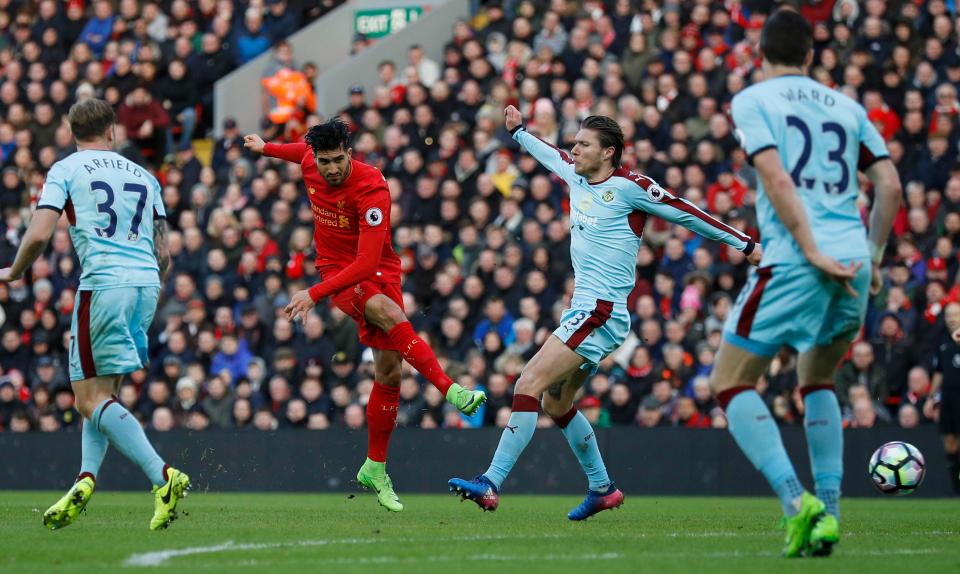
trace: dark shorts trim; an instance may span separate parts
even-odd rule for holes
[[[749,338],[755,316],[758,310],[764,289],[771,278],[773,269],[772,267],[757,268],[757,274],[758,280],[754,286],[742,310],[737,324],[736,333],[739,337]]]
[[[583,325],[579,328],[567,339],[566,344],[570,349],[575,351],[579,346],[592,332],[601,327],[610,319],[614,303],[598,299],[596,305],[589,318],[585,321]]]
[[[92,291],[79,291],[79,305],[77,315],[78,324],[77,329],[77,339],[78,351],[83,375],[85,379],[96,377],[97,373],[93,353],[90,332],[90,310],[93,293]]]

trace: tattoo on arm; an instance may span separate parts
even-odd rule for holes
[[[547,389],[547,393],[554,399],[558,399],[561,397],[562,393],[563,386],[563,382],[558,382]]]
[[[170,268],[170,256],[167,244],[167,234],[168,230],[166,220],[162,218],[156,218],[154,222],[154,253],[158,263],[160,278],[163,282],[166,278]]]

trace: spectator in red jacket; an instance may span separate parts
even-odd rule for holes
[[[124,126],[131,138],[141,147],[148,159],[152,156],[156,160],[160,159],[165,148],[166,136],[166,130],[170,124],[170,119],[169,115],[160,103],[154,100],[145,86],[140,85],[131,92],[120,106],[118,112],[118,122]]]
[[[708,209],[712,212],[716,213],[716,197],[719,193],[724,192],[728,194],[733,204],[739,207],[743,207],[747,188],[740,180],[733,175],[729,167],[723,165],[719,170],[717,181],[707,188],[707,201]]]
[[[675,413],[675,426],[686,428],[710,428],[712,422],[710,416],[700,413],[693,398],[689,397],[682,397],[677,402]]]

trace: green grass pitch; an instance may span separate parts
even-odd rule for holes
[[[603,513],[584,523],[569,523],[564,514],[580,500],[572,496],[505,496],[497,513],[482,513],[470,502],[461,503],[452,495],[403,496],[406,511],[393,515],[378,507],[373,495],[247,494],[191,494],[181,504],[182,516],[165,532],[148,531],[153,499],[149,494],[99,492],[74,525],[52,533],[41,526],[41,513],[61,495],[55,492],[0,492],[0,573],[69,572],[92,574],[103,572],[268,572],[389,572],[438,573],[485,572],[559,573],[712,572],[897,572],[960,572],[960,501],[901,499],[844,500],[841,543],[832,558],[787,560],[779,557],[783,534],[775,528],[779,509],[775,499],[630,497],[622,509]]]

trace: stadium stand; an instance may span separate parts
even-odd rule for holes
[[[383,170],[393,197],[394,243],[404,262],[406,313],[461,386],[486,389],[490,402],[472,418],[448,409],[438,392],[407,370],[401,388],[400,426],[465,428],[506,424],[513,381],[551,330],[573,291],[564,187],[518,149],[503,127],[502,109],[516,104],[541,138],[568,147],[581,119],[594,112],[615,117],[629,140],[623,162],[756,238],[755,177],[737,143],[728,113],[732,96],[759,78],[758,33],[774,2],[532,1],[485,2],[471,21],[456,24],[441,58],[434,62],[417,45],[381,63],[379,87],[343,86],[350,104],[338,113],[353,125],[356,157]],[[298,326],[281,317],[290,292],[316,279],[311,253],[312,215],[300,186],[299,167],[245,154],[235,120],[227,119],[209,154],[197,154],[190,142],[210,132],[212,84],[236,66],[273,47],[277,63],[264,78],[264,98],[250,101],[250,113],[261,115],[264,139],[295,140],[327,110],[313,110],[309,90],[288,101],[276,98],[284,81],[300,86],[316,75],[307,55],[292,53],[282,39],[338,2],[183,0],[160,2],[0,1],[0,229],[0,264],[10,262],[50,165],[73,150],[63,117],[74,100],[95,95],[117,105],[119,150],[128,158],[154,167],[164,186],[174,270],[157,314],[149,368],[129,376],[118,397],[148,428],[360,428],[372,383],[371,355],[359,346],[354,322],[328,305]],[[849,426],[929,425],[922,408],[930,385],[930,356],[943,333],[943,303],[960,298],[960,174],[957,170],[960,60],[952,2],[805,1],[792,3],[815,25],[814,78],[861,101],[887,140],[907,196],[883,265],[885,288],[872,300],[865,331],[835,375]],[[743,255],[659,221],[649,222],[637,264],[637,285],[629,301],[634,329],[627,343],[587,384],[579,406],[595,425],[723,427],[726,423],[706,383],[725,316],[749,271]],[[66,230],[61,228],[26,283],[0,284],[0,430],[78,430],[66,373],[66,348],[78,267]],[[781,424],[800,424],[803,405],[796,391],[796,355],[785,347],[759,385]],[[860,197],[865,214],[872,198]]]

